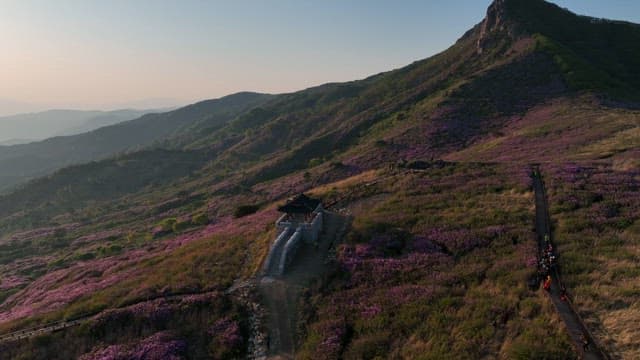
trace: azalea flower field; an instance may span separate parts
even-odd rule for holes
[[[493,354],[511,358],[573,358],[572,348],[561,324],[541,289],[529,286],[536,269],[536,244],[533,230],[534,206],[527,167],[483,164],[451,164],[441,169],[418,172],[398,173],[379,183],[363,198],[353,200],[350,206],[355,219],[348,241],[337,249],[337,270],[323,284],[319,284],[306,298],[309,324],[301,341],[302,358],[349,359],[372,358],[389,354],[396,357],[430,359],[480,358]],[[346,187],[333,190],[347,192],[353,190]],[[354,190],[363,184],[352,184]]]

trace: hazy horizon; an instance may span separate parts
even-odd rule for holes
[[[69,106],[43,103],[33,104],[35,103],[27,103],[16,101],[9,99],[0,99],[0,118],[5,117],[9,117],[17,115],[36,114],[54,110],[89,111],[102,111],[106,112],[118,110],[154,110],[171,109],[186,105],[192,102],[191,100],[179,99],[154,98],[152,99],[143,99],[130,101],[121,103],[103,104],[70,104]]]
[[[6,48],[0,62],[0,75],[3,80],[0,90],[0,116],[55,108],[93,110],[172,107],[242,91],[276,93],[289,92],[324,83],[353,80],[400,67],[444,50],[469,28],[480,21],[491,0],[452,0],[442,4],[412,0],[400,4],[381,1],[321,2],[283,0],[268,4],[249,1],[226,2],[123,0],[105,2],[28,0],[24,1],[5,1],[0,18],[0,40]],[[640,4],[619,0],[559,0],[552,1],[577,13],[640,23]]]

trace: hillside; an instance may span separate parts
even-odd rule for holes
[[[67,136],[80,134],[92,131],[104,127],[135,119],[149,113],[158,113],[165,112],[170,109],[162,110],[164,109],[153,109],[149,110],[117,110],[100,113],[85,120],[79,123],[68,126],[52,135],[46,138],[57,136]]]
[[[0,333],[94,313],[79,327],[0,345],[11,357],[44,358],[50,353],[62,358],[138,357],[147,348],[159,357],[192,358],[241,358],[259,354],[264,336],[273,336],[263,298],[251,287],[276,235],[277,208],[288,196],[305,191],[331,205],[332,214],[349,224],[343,237],[327,250],[326,267],[285,310],[292,313],[296,357],[313,359],[412,358],[436,359],[451,358],[578,358],[580,354],[550,299],[535,280],[538,262],[531,163],[539,163],[546,186],[560,270],[573,303],[600,346],[613,358],[632,359],[640,355],[637,339],[640,218],[640,135],[638,49],[627,45],[640,38],[640,27],[634,24],[579,16],[541,0],[495,0],[484,19],[442,54],[354,82],[329,84],[277,96],[244,93],[142,118],[75,137],[52,139],[31,147],[11,147],[14,157],[0,155],[0,162],[40,154],[77,163],[103,159],[62,169],[0,197]]]
[[[103,159],[116,154],[147,147],[181,131],[199,131],[205,133],[256,105],[270,98],[271,96],[251,93],[240,93],[220,99],[205,101],[172,111],[158,114],[148,114],[136,119],[105,127],[86,133],[73,136],[60,136],[37,142],[0,148],[0,166],[3,170],[0,176],[0,192],[32,178],[49,174],[61,167]],[[96,117],[95,121],[104,121]]]

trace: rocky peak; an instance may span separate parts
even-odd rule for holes
[[[478,54],[482,54],[488,46],[492,43],[493,35],[498,32],[503,32],[508,31],[507,8],[507,3],[512,0],[495,0],[489,7],[485,18],[481,25],[480,35],[477,42],[477,50]]]
[[[507,13],[506,3],[510,0],[496,0],[489,6],[483,25],[483,30],[489,31],[495,29],[500,29],[503,25],[506,19]]]
[[[544,0],[494,0],[492,4],[488,8],[486,16],[481,25],[480,35],[477,42],[477,50],[480,55],[497,40],[502,39],[509,39],[514,40],[519,32],[519,23],[518,19],[522,20],[522,16],[529,16],[532,12],[536,12],[540,9],[548,9],[548,3]]]

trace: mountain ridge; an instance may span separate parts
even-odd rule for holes
[[[56,136],[71,135],[75,133],[74,129],[78,127],[85,127],[89,131],[97,128],[97,125],[92,125],[93,121],[101,119],[108,124],[112,124],[133,119],[147,113],[154,112],[154,110],[145,110],[125,109],[110,111],[104,111],[54,109],[40,112],[26,113],[0,117],[0,140],[13,138],[18,139],[27,139],[40,140]]]
[[[27,179],[48,174],[62,167],[101,159],[138,148],[149,146],[158,141],[191,124],[224,121],[236,111],[242,111],[244,99],[250,105],[252,101],[260,102],[260,98],[268,99],[270,95],[245,92],[225,97],[219,100],[207,100],[169,112],[157,114],[147,114],[133,120],[100,128],[87,133],[71,136],[60,136],[33,143],[4,147],[0,147],[0,165],[4,170],[0,179],[0,191],[9,189]]]
[[[231,163],[239,164],[244,175],[238,181],[248,186],[306,168],[311,161],[346,163],[350,166],[369,168],[374,160],[388,162],[419,157],[437,157],[461,150],[473,143],[489,137],[516,116],[555,97],[571,97],[588,90],[573,89],[552,51],[540,45],[541,40],[530,34],[502,37],[500,26],[492,51],[477,52],[478,41],[487,34],[496,12],[503,13],[516,5],[548,8],[555,13],[575,15],[543,1],[535,1],[534,5],[518,0],[501,0],[493,3],[487,11],[487,18],[463,35],[452,47],[430,58],[412,63],[406,67],[374,75],[359,81],[326,84],[293,93],[271,96],[239,115],[224,116],[225,121],[209,127],[194,125],[178,134],[165,132],[151,141],[159,141],[155,146],[178,150],[213,149],[216,155],[211,158],[203,171],[226,167]],[[198,117],[206,117],[205,113],[198,114],[198,107],[206,109],[207,101],[170,112],[177,122],[182,114],[192,112]],[[387,134],[361,136],[389,123],[397,127]],[[102,130],[110,130],[116,138],[121,136],[118,126]],[[359,154],[347,161],[343,160],[349,152]],[[141,142],[134,135],[129,146]],[[371,148],[371,144],[379,142],[387,145]],[[411,121],[396,121],[400,116]],[[257,94],[239,93],[239,97]],[[92,139],[87,145],[96,146]],[[153,115],[160,118],[168,115]]]

